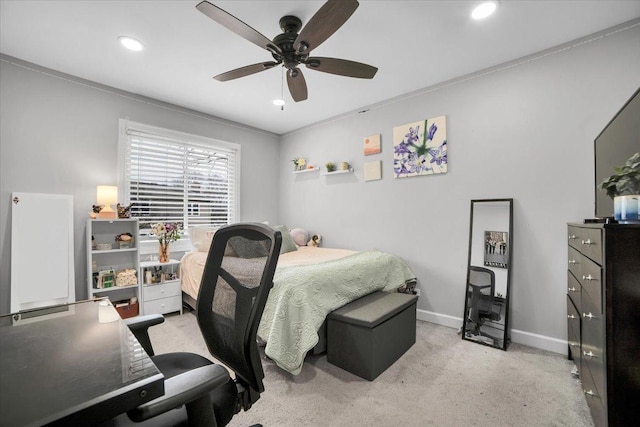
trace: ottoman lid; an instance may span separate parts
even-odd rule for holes
[[[396,293],[391,293],[378,291],[356,300],[332,312],[328,317],[329,319],[371,328],[373,328],[397,314],[417,301],[418,297],[412,294]]]

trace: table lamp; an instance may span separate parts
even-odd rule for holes
[[[97,205],[104,205],[98,216],[99,219],[113,219],[117,218],[116,212],[112,209],[110,205],[117,203],[117,192],[118,194],[117,186],[113,186],[99,185],[97,188]]]

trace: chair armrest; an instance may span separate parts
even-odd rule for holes
[[[153,314],[149,315],[141,316],[125,319],[125,323],[129,328],[149,356],[153,356],[154,352],[148,333],[148,328],[150,327],[164,322],[164,317],[159,314]]]
[[[164,384],[166,393],[162,396],[127,412],[130,419],[136,422],[143,421],[174,409],[191,402],[198,398],[205,397],[209,399],[209,408],[211,406],[209,393],[215,389],[228,382],[230,378],[228,371],[221,365],[215,364],[211,364],[188,371],[165,380]]]

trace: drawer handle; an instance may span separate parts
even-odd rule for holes
[[[571,292],[575,292],[577,291],[575,287],[571,287],[567,289],[569,290],[567,291]]]
[[[593,244],[590,239],[585,240],[587,241],[583,240],[581,242],[582,244],[588,246],[589,246]]]
[[[599,318],[598,317],[594,315],[590,312],[587,314],[584,313],[582,314],[584,318],[588,318],[590,320],[595,319]]]
[[[576,260],[574,259],[572,259],[568,261],[570,265],[571,264],[576,264]]]
[[[572,314],[569,314],[567,317],[570,319],[574,319],[578,318],[578,317]]]
[[[592,397],[599,397],[596,393],[591,390],[583,390],[586,395]]]
[[[591,358],[597,357],[595,358],[599,357],[591,351],[588,352],[584,351],[583,352],[583,356]]]
[[[592,277],[589,273],[587,276],[583,275],[582,278],[583,280],[590,281],[594,280],[593,275]]]
[[[574,240],[578,237],[577,236],[573,234],[568,236],[569,240]]]

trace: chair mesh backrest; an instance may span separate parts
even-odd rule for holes
[[[281,233],[266,225],[253,223],[231,225],[219,229],[215,234],[206,262],[197,301],[197,316],[200,329],[210,352],[214,357],[236,373],[236,379],[258,392],[264,391],[262,380],[264,376],[256,341],[256,334],[269,291],[273,285],[273,277],[281,246]]]
[[[493,271],[482,267],[470,266],[469,269],[469,283],[473,285],[480,286],[484,286],[479,290],[483,295],[488,297],[492,297],[494,293],[495,283],[495,276]]]

